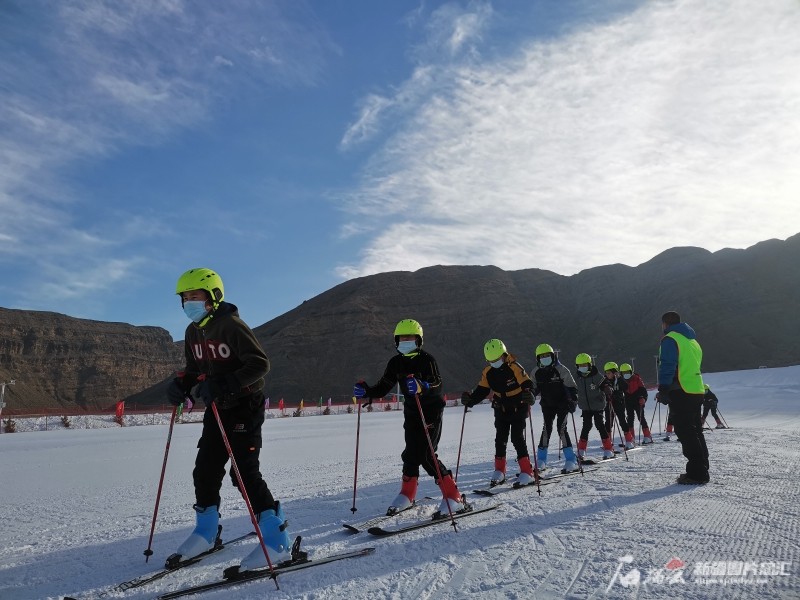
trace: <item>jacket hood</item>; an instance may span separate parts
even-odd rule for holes
[[[665,334],[673,331],[677,333],[682,335],[688,339],[696,339],[696,334],[694,330],[691,326],[684,322],[669,326],[665,331]]]

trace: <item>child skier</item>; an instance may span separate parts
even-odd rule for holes
[[[507,350],[505,345],[500,339],[490,339],[484,346],[484,355],[489,365],[484,368],[479,383],[473,391],[462,393],[462,403],[467,407],[474,406],[493,393],[494,423],[496,431],[495,444],[494,472],[490,481],[491,487],[501,484],[506,480],[506,452],[509,435],[517,454],[517,461],[521,471],[517,484],[528,485],[534,482],[534,474],[524,434],[529,408],[535,400],[532,393],[533,383],[525,370]]]
[[[615,415],[623,434],[625,442],[624,445],[626,449],[632,449],[634,446],[634,438],[632,430],[629,427],[625,415],[625,394],[623,390],[623,385],[620,381],[619,372],[619,367],[617,363],[610,361],[604,364],[605,380],[611,386],[612,392],[612,402],[613,414],[611,417],[611,422],[607,425],[613,441],[613,423]]]
[[[265,415],[263,399],[264,378],[269,370],[269,360],[250,328],[240,319],[237,307],[225,301],[223,283],[219,275],[210,269],[200,268],[187,271],[179,278],[176,287],[184,311],[191,321],[186,330],[184,344],[186,364],[183,372],[171,382],[167,390],[168,401],[178,406],[189,396],[204,402],[206,406],[193,475],[196,500],[195,506],[196,526],[190,535],[167,560],[167,567],[192,558],[214,547],[219,534],[220,490],[229,456],[211,406],[215,404],[264,540],[274,565],[291,559],[291,547],[282,506],[273,496],[260,472],[259,455],[262,444],[261,429]],[[268,566],[260,543],[240,564],[241,571]],[[239,487],[232,467],[230,473],[234,486]]]
[[[620,373],[623,381],[619,382],[625,396],[625,404],[626,422],[629,430],[633,435],[634,429],[634,414],[638,419],[642,429],[642,445],[652,444],[653,440],[651,434],[645,415],[645,411],[644,407],[648,397],[647,390],[639,374],[633,372],[632,365],[623,362],[620,366]]]
[[[575,382],[569,370],[560,364],[552,347],[548,344],[540,344],[536,349],[537,369],[534,373],[534,395],[542,395],[540,404],[544,420],[543,429],[537,451],[538,468],[542,470],[546,468],[549,442],[555,418],[559,437],[564,452],[565,462],[562,472],[566,473],[579,470],[577,460],[567,429],[567,414],[575,411],[577,407],[577,392]]]
[[[721,420],[717,412],[718,399],[714,393],[710,390],[710,386],[708,384],[704,384],[704,390],[705,388],[703,403],[702,421],[704,424],[710,411],[716,422],[716,429],[725,429],[726,427]]]
[[[420,466],[433,477],[444,495],[436,517],[446,517],[450,511],[454,513],[463,512],[470,508],[457,488],[450,471],[430,450],[426,434],[425,425],[435,454],[442,431],[442,420],[445,403],[441,393],[442,382],[435,358],[421,348],[423,344],[423,329],[417,321],[403,318],[397,325],[394,332],[394,341],[398,353],[389,360],[382,378],[372,387],[361,380],[354,385],[353,394],[358,399],[372,399],[384,397],[396,384],[400,384],[404,397],[404,418],[405,448],[401,456],[403,462],[401,491],[387,510],[389,516],[413,506],[416,495]],[[417,399],[422,410],[420,415]]]
[[[609,459],[614,457],[614,453],[611,439],[603,421],[605,408],[611,400],[612,390],[605,378],[598,371],[589,354],[581,353],[576,356],[575,363],[576,364],[578,405],[582,410],[582,419],[583,423],[578,444],[578,457],[581,461],[585,458],[586,450],[588,446],[588,436],[591,430],[593,421],[599,433],[603,449],[603,459]]]

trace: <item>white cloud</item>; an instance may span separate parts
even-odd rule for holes
[[[400,85],[397,92],[410,99],[403,119],[365,168],[361,185],[349,194],[347,208],[362,226],[367,219],[375,227],[358,264],[341,266],[339,274],[348,277],[393,270],[412,270],[432,264],[493,264],[508,269],[536,267],[567,273],[612,262],[640,263],[672,245],[697,245],[714,250],[726,246],[743,247],[770,237],[786,237],[800,230],[800,215],[795,207],[800,190],[800,77],[800,4],[786,0],[758,4],[742,0],[724,3],[685,0],[652,2],[607,24],[591,25],[550,40],[525,42],[512,57],[479,61],[474,53],[458,63],[429,63],[427,82]]]
[[[97,289],[93,281],[115,281],[113,264],[128,266],[154,253],[150,244],[142,243],[161,229],[157,216],[142,217],[140,206],[114,207],[114,201],[71,187],[70,169],[105,159],[130,146],[156,144],[209,118],[219,98],[255,86],[311,86],[320,78],[329,55],[340,52],[320,26],[306,14],[303,3],[228,1],[224,3],[188,3],[181,0],[138,0],[134,2],[96,2],[92,0],[67,0],[58,3],[30,0],[22,10],[7,13],[0,22],[0,39],[18,51],[0,54],[0,209],[0,260],[23,273],[68,269],[90,284],[71,287],[70,295]],[[43,295],[41,287],[14,290],[16,295],[34,300]],[[144,218],[150,226],[138,230],[129,226]]]

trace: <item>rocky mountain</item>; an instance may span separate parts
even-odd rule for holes
[[[182,347],[175,344],[167,330],[155,327],[138,327],[122,323],[111,323],[79,319],[49,312],[15,310],[0,308],[0,378],[4,381],[15,380],[15,385],[6,387],[5,399],[9,409],[24,409],[33,412],[47,408],[68,411],[105,408],[126,397],[151,386],[173,372],[182,359]]]
[[[447,391],[456,393],[475,386],[484,363],[482,348],[487,339],[498,336],[530,371],[535,367],[535,346],[545,341],[561,351],[562,361],[572,367],[575,355],[584,351],[597,356],[597,361],[633,362],[647,382],[655,383],[655,356],[661,335],[660,316],[667,310],[677,310],[696,330],[704,351],[704,370],[715,371],[786,365],[800,363],[800,320],[792,313],[800,303],[800,233],[785,241],[769,240],[743,250],[725,249],[714,253],[698,248],[673,248],[634,268],[618,264],[588,269],[570,277],[536,269],[506,271],[490,266],[436,266],[415,271],[379,274],[348,281],[308,301],[289,312],[255,329],[273,363],[268,388],[273,397],[314,399],[349,395],[354,381],[361,377],[373,384],[394,352],[392,333],[397,320],[414,317],[424,326],[426,349],[437,358]]]
[[[396,322],[404,318],[418,319],[425,329],[425,348],[438,359],[447,392],[456,393],[475,386],[484,363],[482,347],[487,338],[500,337],[526,368],[533,370],[535,345],[546,341],[561,351],[562,362],[571,366],[579,351],[597,355],[597,361],[631,362],[649,384],[655,381],[655,355],[661,335],[660,314],[675,309],[695,328],[704,351],[704,370],[718,371],[800,363],[800,321],[793,312],[800,303],[800,233],[784,241],[769,240],[743,250],[725,249],[714,253],[698,248],[673,248],[636,267],[613,265],[591,268],[569,277],[538,269],[506,271],[490,266],[435,266],[412,272],[385,273],[347,281],[254,329],[272,362],[267,391],[273,399],[284,397],[287,402],[315,402],[320,398],[348,399],[354,381],[360,378],[374,384],[394,351],[392,335]],[[39,405],[107,406],[122,397],[141,403],[163,403],[164,379],[181,365],[181,350],[163,329],[79,320],[50,313],[2,310],[0,314],[0,376],[12,373],[25,382],[25,397]]]

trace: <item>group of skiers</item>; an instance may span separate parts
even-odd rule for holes
[[[190,323],[185,333],[185,368],[169,385],[166,398],[177,407],[189,400],[202,400],[206,406],[193,475],[195,491],[195,529],[167,560],[168,568],[209,551],[220,543],[220,488],[230,459],[232,484],[242,492],[259,536],[259,545],[245,557],[239,568],[247,571],[293,559],[283,506],[273,496],[260,472],[261,429],[265,413],[263,388],[270,361],[249,327],[239,317],[236,306],[225,301],[223,283],[217,272],[201,267],[182,274],[175,287]],[[613,427],[619,427],[628,449],[634,446],[634,416],[640,421],[644,445],[653,441],[644,413],[648,390],[629,364],[605,363],[602,375],[586,352],[576,355],[574,373],[561,362],[550,344],[540,344],[536,350],[537,368],[531,378],[499,339],[490,339],[484,346],[485,367],[476,388],[461,395],[465,410],[491,395],[496,429],[493,486],[506,480],[506,449],[510,436],[520,470],[517,485],[531,485],[546,468],[554,421],[565,459],[563,473],[575,472],[586,455],[589,434],[594,424],[601,438],[604,458],[613,458]],[[404,437],[401,488],[386,514],[400,513],[414,504],[421,468],[436,481],[443,495],[436,517],[471,510],[449,470],[437,456],[445,405],[437,362],[423,347],[423,328],[415,319],[402,319],[394,329],[395,355],[391,357],[380,380],[372,386],[360,379],[353,387],[354,397],[367,403],[383,397],[399,384],[404,393]],[[704,483],[708,481],[708,456],[697,407],[697,420],[694,415],[701,354],[698,343],[668,329],[674,318],[669,316],[669,324],[662,320],[666,335],[682,346],[681,357],[694,356],[693,363],[681,362],[676,348],[667,347],[659,370],[659,402],[681,401],[682,409],[675,411],[674,426],[689,461],[679,483]],[[532,465],[525,438],[525,425],[536,396],[540,396],[544,424]],[[582,425],[575,452],[567,428],[568,416],[580,406]]]

